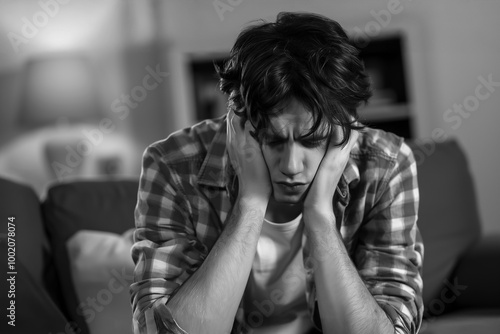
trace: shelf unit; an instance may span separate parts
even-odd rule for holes
[[[369,126],[391,132],[405,138],[410,139],[414,137],[412,129],[412,108],[406,81],[408,74],[403,55],[405,42],[403,34],[395,33],[388,36],[382,36],[372,40],[361,48],[359,56],[363,61],[372,84],[373,95],[366,105],[359,108],[360,121]],[[191,55],[189,65],[193,87],[193,94],[195,102],[196,119],[200,120],[217,117],[226,112],[226,96],[219,91],[217,79],[214,67],[214,63],[220,64],[226,55],[218,53],[201,55],[197,54]]]
[[[412,128],[412,111],[407,82],[408,70],[405,64],[404,57],[405,52],[404,47],[405,46],[404,35],[400,33],[394,33],[394,34],[377,38],[370,41],[367,45],[362,48],[359,56],[363,61],[367,72],[370,77],[373,91],[373,95],[366,105],[358,109],[361,121],[365,124],[372,127],[382,129],[391,132],[408,139],[413,138]]]

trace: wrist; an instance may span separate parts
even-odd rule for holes
[[[261,211],[265,213],[269,200],[265,195],[247,194],[243,193],[238,195],[236,202],[241,210],[256,210]]]
[[[257,202],[263,202],[268,203],[272,192],[272,189],[264,184],[259,183],[254,181],[253,183],[245,182],[240,182],[238,188],[238,197],[246,201]]]
[[[261,230],[265,215],[267,207],[267,203],[257,198],[246,198],[241,197],[236,200],[233,207],[233,214],[236,214],[237,219],[233,221],[235,221],[236,225],[248,227],[245,239],[251,236],[247,233],[254,234],[250,231],[256,232],[256,235],[260,235]]]
[[[313,220],[325,221],[329,222],[334,221],[335,223],[335,217],[332,202],[328,203],[321,203],[309,204],[305,203],[303,207],[303,214],[305,218],[307,217]]]
[[[313,238],[317,238],[318,237],[322,238],[326,235],[336,232],[337,228],[336,223],[336,218],[334,214],[332,209],[328,210],[323,210],[308,208],[307,211],[304,207],[303,213],[303,217],[305,224],[305,233],[309,236]]]
[[[327,234],[336,231],[337,227],[336,226],[336,219],[333,213],[329,214],[324,214],[316,212],[312,213],[303,212],[303,217],[305,224],[306,234],[312,234],[319,235],[327,233]]]
[[[258,206],[263,206],[267,207],[271,194],[267,191],[260,188],[254,189],[257,187],[243,186],[240,183],[237,198],[242,204],[250,204]]]

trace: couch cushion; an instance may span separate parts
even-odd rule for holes
[[[480,222],[477,207],[474,187],[466,158],[461,148],[456,141],[437,143],[430,141],[422,142],[409,143],[413,150],[416,158],[420,193],[420,203],[418,224],[423,238],[425,251],[424,257],[423,274],[424,287],[423,296],[426,315],[437,315],[437,306],[442,299],[441,292],[448,291],[446,286],[450,284],[450,276],[459,259],[464,253],[478,238],[480,234]]]
[[[122,235],[106,232],[82,230],[73,235],[68,241],[67,246],[72,274],[73,283],[80,301],[78,313],[84,316],[91,334],[107,334],[111,333],[132,334],[133,330],[132,321],[132,314],[129,291],[129,287],[133,280],[134,263],[130,255],[130,250],[133,243],[132,236],[134,229],[130,229]]]
[[[440,317],[425,319],[419,332],[421,334],[469,334],[473,333],[482,334],[496,334],[500,333],[500,310],[484,309],[485,310],[477,309],[451,313]]]
[[[482,237],[479,242],[475,244],[473,248],[469,250],[459,263],[457,269],[454,274],[454,279],[458,280],[461,286],[460,295],[453,304],[457,309],[468,308],[495,308],[500,310],[500,234],[491,234]],[[492,296],[498,296],[493,299]]]
[[[42,210],[57,267],[57,271],[64,297],[65,307],[69,318],[77,322],[82,330],[82,334],[89,333],[84,317],[77,312],[80,302],[72,281],[70,263],[66,245],[67,241],[77,232],[81,230],[91,230],[109,232],[121,234],[135,226],[134,219],[134,210],[137,199],[138,180],[122,180],[120,181],[76,181],[54,185],[48,191],[47,196],[42,205]]]

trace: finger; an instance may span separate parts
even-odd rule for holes
[[[350,136],[347,142],[344,146],[338,146],[342,139],[343,132],[339,125],[335,127],[335,132],[332,136],[330,140],[322,162],[324,161],[325,165],[338,159],[344,160],[342,157],[348,156],[357,141],[359,135],[359,131],[355,130],[351,130]]]
[[[258,148],[260,151],[260,144],[256,137],[253,136],[256,135],[251,133],[256,130],[253,124],[248,120],[247,120],[245,124],[245,139],[247,143],[251,144],[254,148]]]
[[[234,112],[231,110],[230,110],[227,115],[226,122],[227,141],[227,143],[231,143],[232,139],[232,133],[233,131],[231,123],[232,123],[232,119]]]
[[[351,133],[347,146],[348,146],[349,151],[353,148],[357,141],[359,137],[359,131],[357,130],[352,130]]]
[[[245,115],[241,115],[240,117],[239,115],[239,125],[241,129],[244,129],[245,128],[245,124],[247,121],[247,117]]]
[[[242,137],[243,133],[243,132],[239,124],[240,117],[233,112],[231,116],[230,123],[229,122],[231,134],[231,143],[233,143],[233,145],[237,145],[241,143],[243,139]]]
[[[244,129],[245,135],[250,136],[250,132],[252,128],[252,127],[249,121],[247,121],[249,120],[245,121],[244,125]]]
[[[244,129],[245,129],[243,118],[239,116],[233,112],[233,116],[231,120],[231,122],[232,130],[235,136],[235,138],[241,138],[244,133]]]
[[[247,135],[251,138],[255,140],[253,136],[252,137],[251,132],[255,130],[255,128],[253,124],[247,119],[244,124],[244,130]]]
[[[327,144],[325,155],[329,155],[333,153],[330,152],[335,152],[340,150],[340,148],[337,144],[341,142],[343,133],[342,129],[337,125],[335,125],[333,129]]]
[[[231,132],[233,134],[237,133],[236,132],[236,128],[235,130],[234,124],[235,118],[236,116],[234,112],[231,112],[230,118],[229,121]]]
[[[350,131],[350,135],[347,141],[343,147],[340,147],[341,151],[350,150],[354,145],[356,143],[359,136],[359,131],[353,129]],[[337,138],[337,139],[336,143],[340,143],[342,139],[344,138],[340,137],[345,135],[343,131],[339,129],[336,136],[333,136]],[[337,146],[333,145],[337,148],[339,147]]]

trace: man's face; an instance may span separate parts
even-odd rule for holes
[[[308,188],[312,182],[321,161],[326,151],[328,139],[325,131],[319,131],[307,137],[303,136],[309,132],[313,124],[312,114],[294,99],[279,114],[271,119],[271,125],[275,131],[267,129],[265,138],[262,143],[262,152],[268,168],[272,184],[274,201],[285,203],[298,203],[304,200]]]

